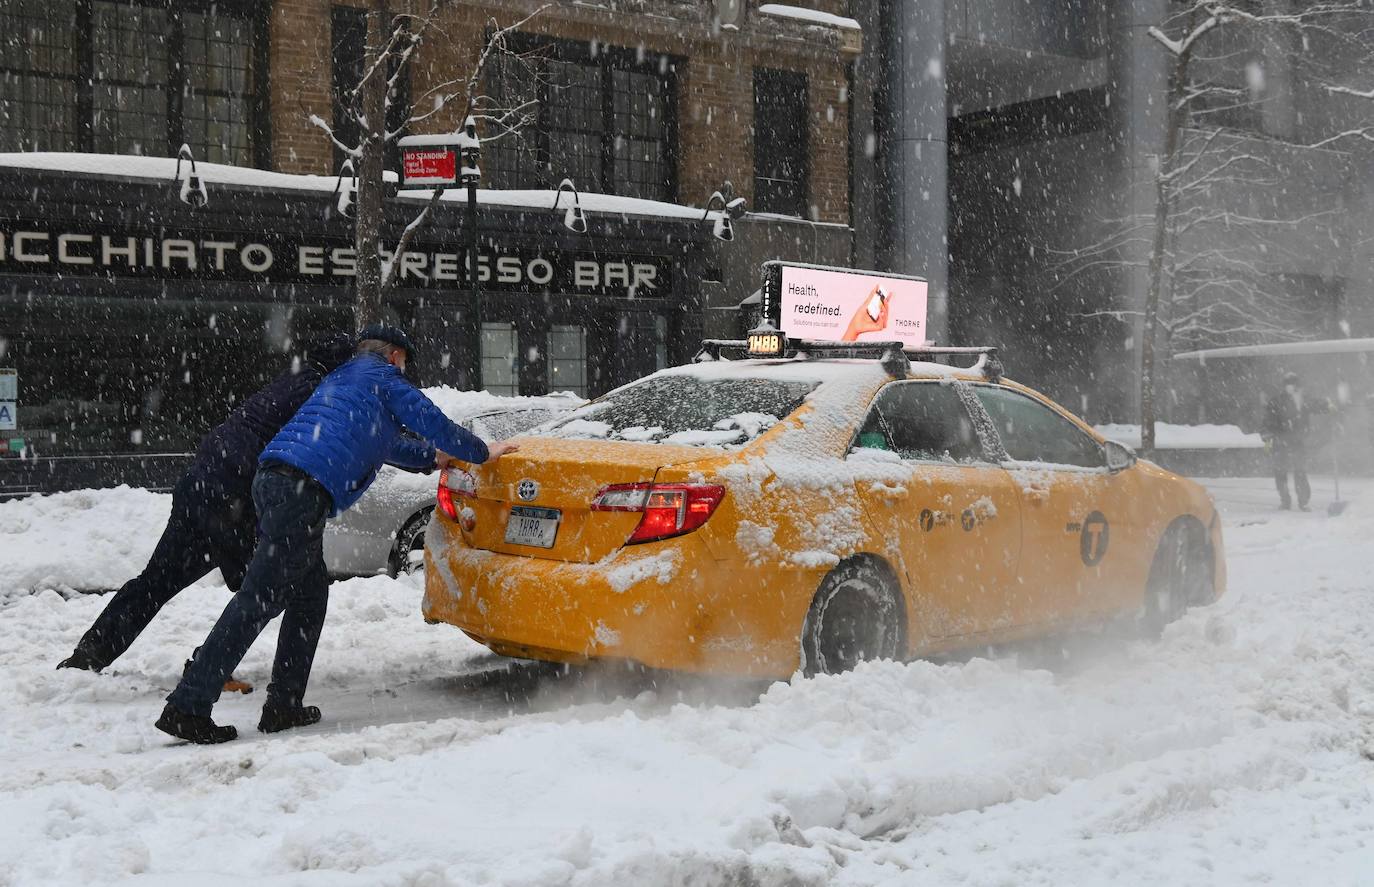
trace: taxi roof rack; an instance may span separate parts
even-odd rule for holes
[[[989,381],[999,381],[1004,371],[996,346],[934,346],[907,347],[899,341],[840,342],[788,338],[786,342],[786,350],[782,357],[878,359],[891,376],[898,378],[905,377],[910,368],[911,359],[939,363],[939,358],[970,356],[978,358],[973,364],[962,369],[981,372]],[[722,351],[748,352],[748,340],[720,339],[704,339],[692,362],[720,360]]]

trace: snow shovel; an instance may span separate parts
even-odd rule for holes
[[[1338,421],[1332,423],[1332,445],[1333,473],[1335,488],[1335,498],[1328,506],[1327,511],[1329,516],[1340,516],[1344,511],[1349,503],[1341,499],[1340,488],[1339,451],[1338,431],[1341,426]]]

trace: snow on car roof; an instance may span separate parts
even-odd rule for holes
[[[657,375],[690,375],[704,379],[729,378],[765,378],[786,381],[808,381],[819,384],[867,379],[876,374],[886,378],[887,374],[876,359],[842,358],[782,358],[773,359],[710,360],[661,370]],[[981,378],[981,373],[963,368],[928,362],[911,362],[910,374],[917,378]]]

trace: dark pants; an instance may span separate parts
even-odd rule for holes
[[[173,490],[171,515],[149,561],[141,573],[118,590],[78,644],[102,669],[122,655],[168,601],[218,566],[231,590],[239,588],[254,547],[256,518],[251,502],[226,490],[222,484],[195,474],[186,474]]]
[[[327,609],[328,579],[323,558],[322,536],[332,500],[319,482],[286,466],[268,465],[259,470],[251,488],[259,517],[259,538],[242,587],[226,607],[168,701],[187,715],[209,716],[225,682],[267,624],[282,613],[271,683],[268,688],[267,705],[299,706],[302,702]]]
[[[1304,507],[1310,502],[1311,490],[1306,469],[1307,456],[1305,448],[1301,442],[1284,440],[1276,437],[1272,444],[1272,462],[1276,486],[1283,506],[1288,507],[1292,504],[1288,488],[1288,475],[1292,474],[1294,487],[1299,507]]]

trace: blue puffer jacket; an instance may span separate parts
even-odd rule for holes
[[[400,371],[376,354],[361,354],[328,375],[294,416],[261,452],[260,463],[279,462],[294,466],[315,478],[332,495],[334,515],[347,509],[368,489],[383,462],[413,470],[433,467],[437,447],[457,459],[475,463],[485,462],[490,454],[482,440],[449,420],[427,397],[405,380]],[[402,435],[402,426],[431,442],[424,443]]]

